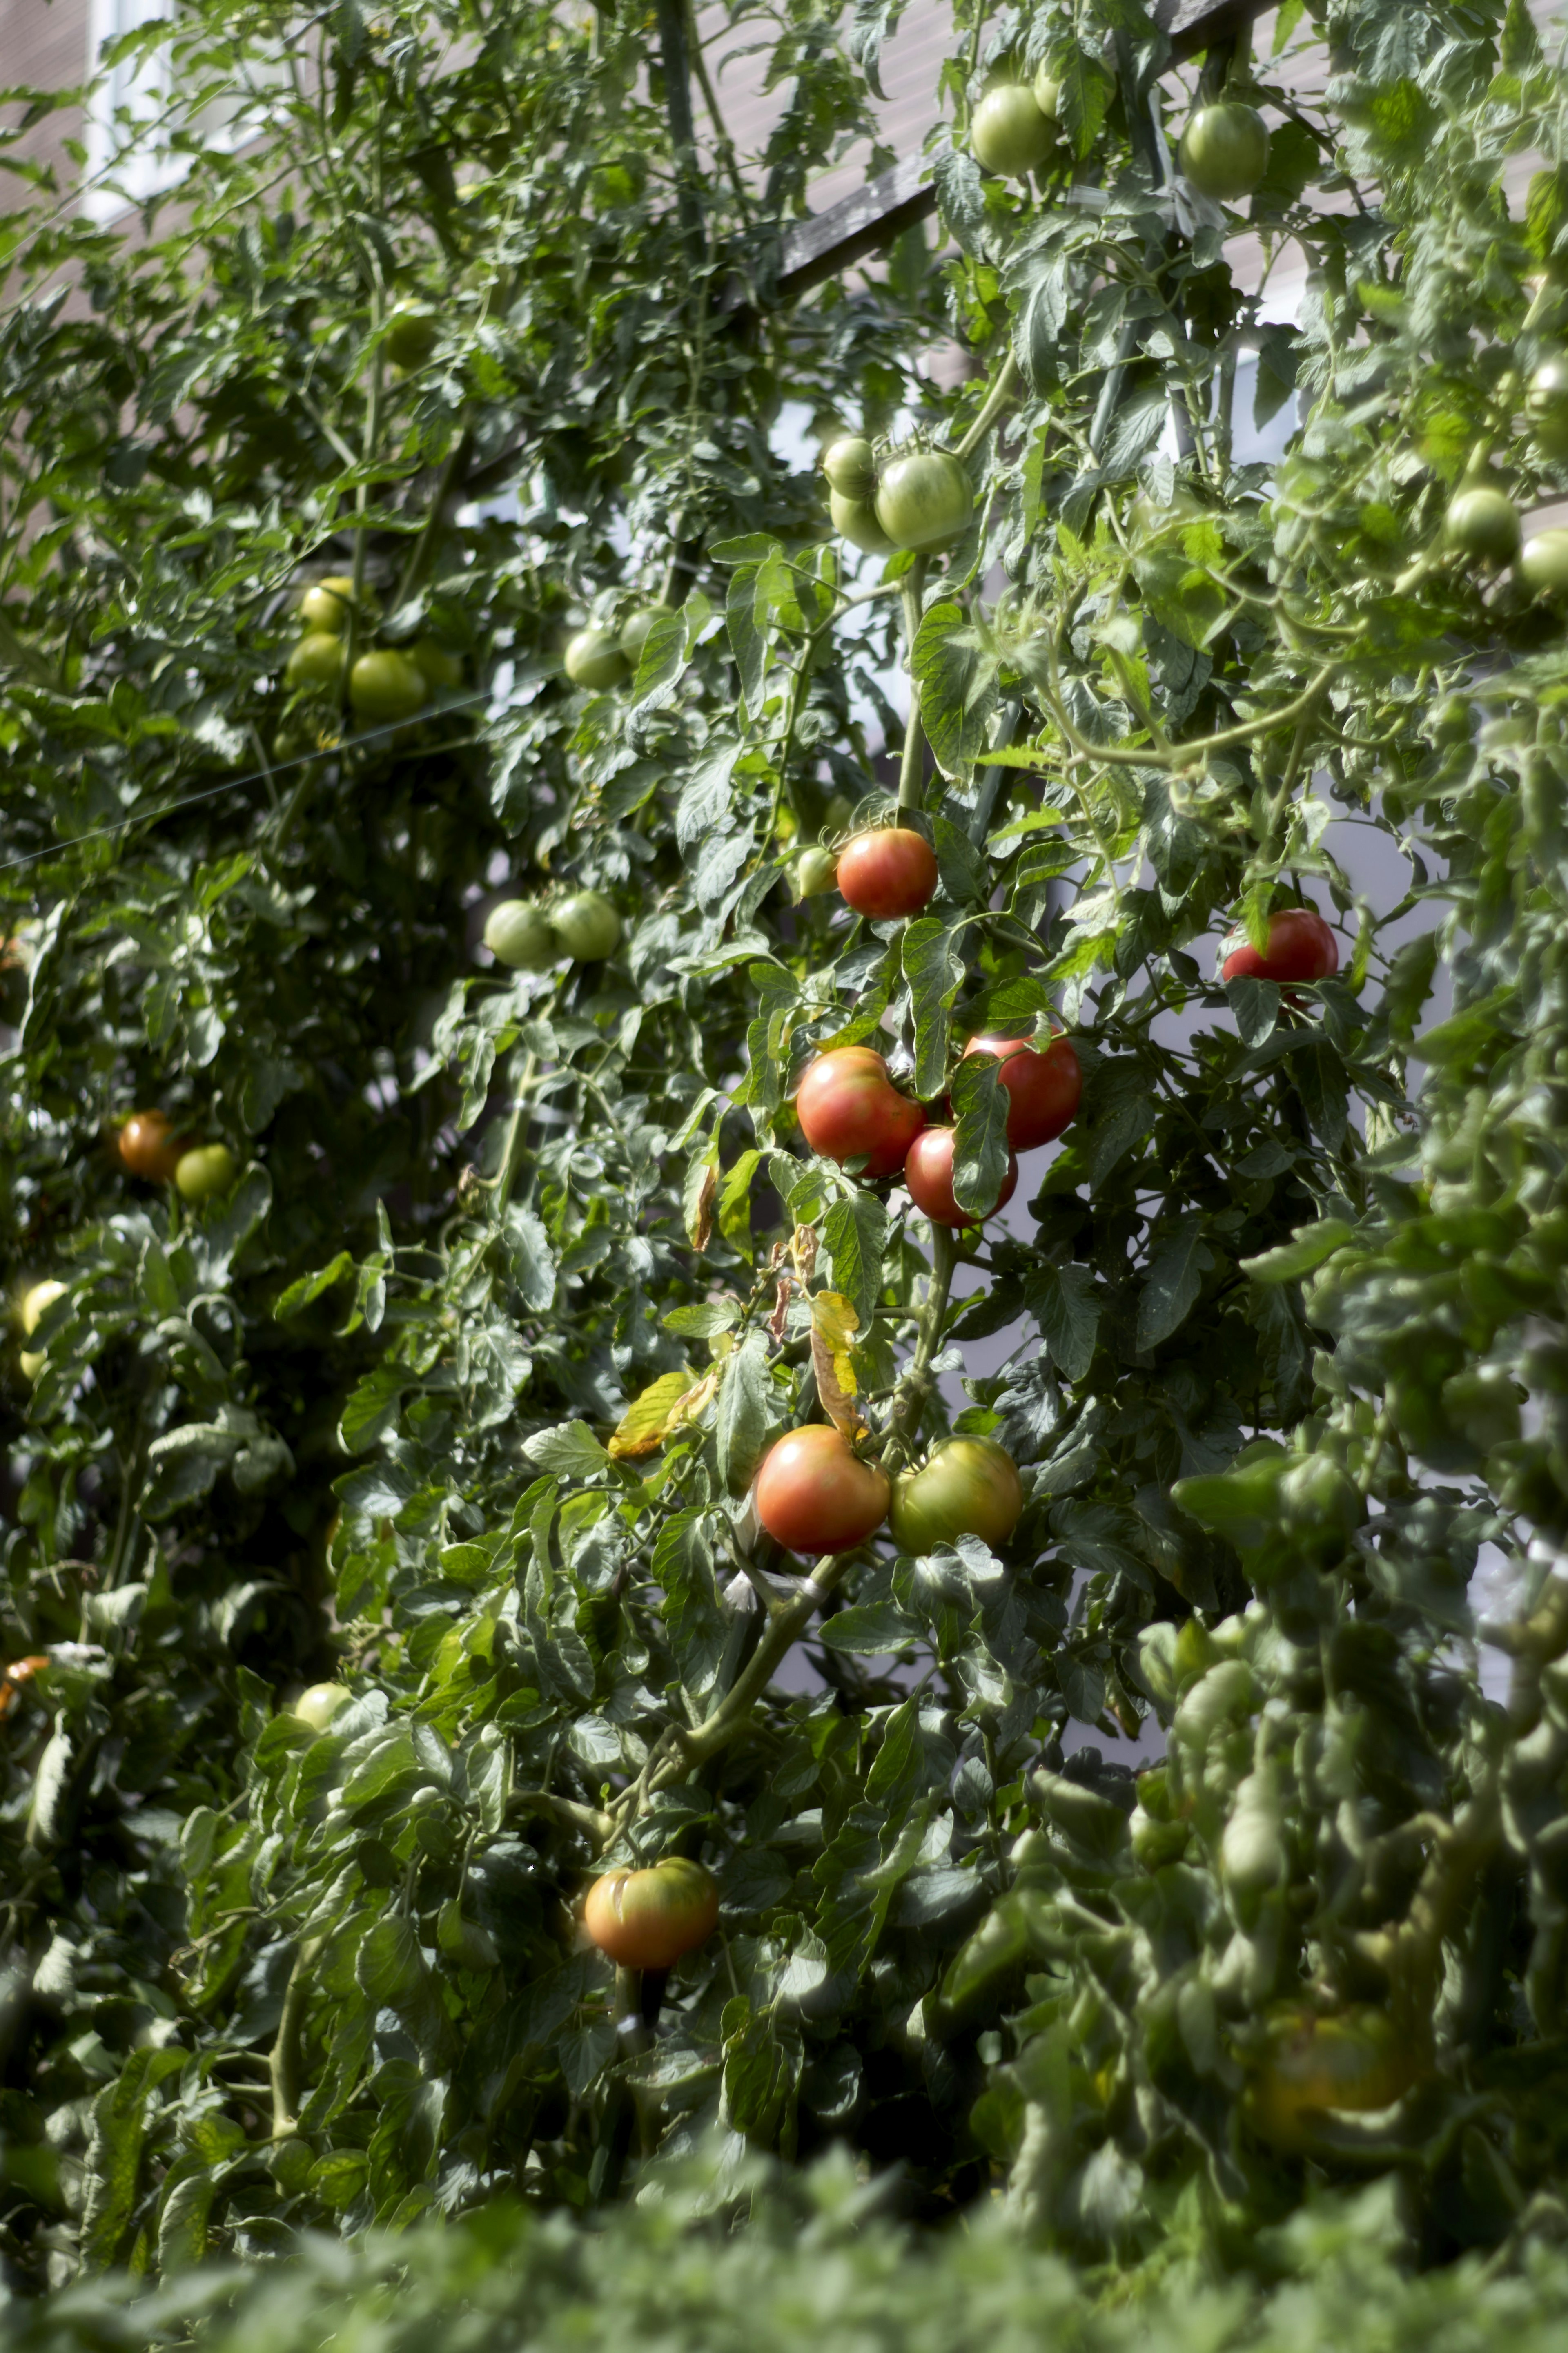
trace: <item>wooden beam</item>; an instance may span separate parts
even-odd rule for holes
[[[784,237],[778,287],[779,301],[788,302],[897,238],[904,229],[930,216],[936,209],[936,191],[922,157],[910,157],[899,164],[826,211],[797,224]],[[1153,19],[1171,39],[1173,62],[1180,63],[1219,42],[1231,40],[1263,9],[1267,0],[1155,0]]]

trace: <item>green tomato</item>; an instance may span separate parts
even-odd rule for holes
[[[974,501],[970,478],[962,462],[951,451],[913,450],[895,458],[883,471],[875,503],[876,520],[897,548],[924,553],[943,549],[959,539],[971,519]]]
[[[866,503],[874,498],[877,483],[877,470],[871,443],[862,435],[843,435],[834,440],[823,453],[822,467],[831,490],[846,499]]]
[[[431,694],[442,690],[455,690],[463,683],[463,669],[461,658],[448,650],[430,637],[421,637],[406,649],[407,657],[423,677]]]
[[[66,1293],[67,1286],[58,1280],[47,1280],[31,1287],[24,1296],[18,1314],[23,1336],[31,1337],[47,1307]],[[22,1350],[19,1354],[19,1365],[24,1377],[30,1382],[35,1382],[45,1363],[45,1351]]]
[[[429,689],[424,674],[405,654],[393,649],[379,649],[361,655],[353,665],[349,680],[349,698],[355,717],[373,725],[411,719],[428,699]]]
[[[619,944],[622,934],[621,919],[613,903],[595,890],[586,889],[574,893],[552,909],[549,921],[565,953],[577,962],[597,962],[608,957]]]
[[[655,623],[668,608],[660,605],[651,605],[634,611],[621,626],[616,642],[621,655],[634,671],[640,660],[644,648]]]
[[[971,144],[977,161],[988,171],[1005,176],[1022,177],[1047,159],[1053,143],[1053,130],[1029,85],[1005,82],[988,91],[975,109],[971,126]]]
[[[336,1714],[352,1700],[353,1695],[349,1688],[338,1683],[322,1683],[308,1687],[293,1704],[290,1713],[313,1733],[320,1734],[327,1729]]]
[[[938,1446],[922,1470],[900,1474],[895,1481],[889,1523],[899,1549],[922,1556],[966,1534],[977,1535],[991,1546],[1006,1542],[1022,1514],[1024,1496],[1016,1468],[1006,1450],[987,1438],[955,1437]]]
[[[879,522],[872,501],[849,498],[836,490],[829,490],[829,509],[834,528],[841,536],[864,552],[874,554],[888,554],[894,552],[894,543]]]
[[[433,312],[415,303],[400,302],[391,312],[385,332],[384,345],[388,358],[400,369],[410,370],[425,364],[434,351],[438,337],[438,322]]]
[[[510,900],[500,902],[490,910],[484,927],[483,941],[499,963],[510,968],[538,971],[556,963],[563,953],[552,924],[541,908],[528,902]]]
[[[1060,82],[1051,75],[1047,65],[1043,64],[1037,69],[1032,86],[1035,101],[1043,116],[1053,125],[1058,120],[1061,86]]]
[[[1532,372],[1526,393],[1525,412],[1531,431],[1544,452],[1553,458],[1568,457],[1568,355],[1549,358]]]
[[[326,575],[305,591],[300,606],[300,617],[308,630],[341,636],[346,628],[355,599],[352,575]],[[376,608],[374,597],[362,588],[359,603],[361,612],[373,614]]]
[[[195,1205],[231,1190],[238,1174],[238,1164],[229,1148],[221,1143],[190,1149],[182,1155],[174,1168],[174,1183],[183,1198]]]
[[[833,890],[837,873],[837,862],[833,851],[819,846],[806,849],[797,858],[794,871],[797,900],[801,901]]]
[[[1505,491],[1483,484],[1461,490],[1450,502],[1445,520],[1445,537],[1449,544],[1470,560],[1493,564],[1508,563],[1519,551],[1521,534],[1517,508]]]
[[[605,691],[621,682],[627,673],[628,664],[615,633],[601,627],[591,627],[574,633],[565,648],[564,665],[567,676],[573,684],[595,691]]]
[[[285,672],[285,684],[293,691],[304,688],[331,689],[337,685],[341,672],[343,649],[339,635],[322,630],[312,630],[297,642],[289,655]]]
[[[1191,119],[1179,144],[1179,167],[1194,188],[1219,202],[1235,201],[1249,196],[1264,178],[1269,150],[1269,134],[1261,116],[1254,108],[1237,101],[1224,101],[1200,108]]]
[[[1310,2145],[1318,2119],[1327,2111],[1366,2113],[1390,2106],[1426,2072],[1424,2055],[1408,2031],[1401,2031],[1385,2009],[1355,2003],[1333,2017],[1319,2017],[1299,2004],[1280,2004],[1267,2013],[1265,2054],[1248,2087],[1245,2106],[1249,2125],[1265,2139],[1282,2149],[1300,2150]]]
[[[1535,534],[1525,542],[1513,567],[1521,582],[1538,596],[1556,596],[1568,594],[1568,529],[1552,528]]]

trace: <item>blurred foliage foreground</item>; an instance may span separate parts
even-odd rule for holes
[[[386,2342],[467,2295],[611,2327],[686,2296],[693,2342],[776,2329],[935,2345],[1080,2326],[1064,2259],[1286,2279],[1302,2247],[1342,2243],[1342,2303],[1177,2302],[1173,2343],[1344,2341],[1376,2309],[1406,2342],[1516,2337],[1568,2206],[1568,549],[1518,519],[1568,492],[1568,86],[1518,0],[1315,0],[1181,72],[1139,0],[958,12],[931,150],[943,234],[784,303],[779,235],[867,108],[897,7],[781,11],[765,27],[778,124],[743,170],[721,132],[722,29],[709,58],[674,0],[574,22],[516,0],[237,9],[196,0],[121,51],[173,44],[172,196],[117,232],[93,225],[11,146],[24,204],[1,225],[0,735],[5,819],[0,1225],[18,1326],[5,1353],[0,1814],[0,2250],[20,2342],[115,2343],[118,2278],[315,2249],[244,2306],[268,2345],[404,2258],[370,2232],[406,2233],[407,2294],[368,2290]],[[956,1204],[986,1208],[1008,1163],[999,1068],[966,1039],[1069,1034],[1083,1101],[1005,1225],[930,1226],[897,1178],[809,1151],[794,1098],[816,1056],[871,1041],[952,1143]],[[895,1469],[950,1430],[1018,1465],[1023,1512],[1006,1536],[784,1554],[760,1532],[752,1483],[771,1442],[826,1416]],[[942,544],[867,554],[831,535],[823,480],[779,457],[788,417],[944,451]],[[669,1857],[713,1874],[718,1926],[666,1972],[612,1969],[582,1925],[595,1873]],[[741,2246],[662,2239],[663,2182],[710,2137],[808,2177]],[[934,881],[912,916],[863,921],[820,878],[824,852],[896,807],[878,727]],[[1306,905],[1332,923],[1332,973],[1223,976],[1220,952]],[[1247,231],[1271,269],[1310,266],[1299,327],[1274,324],[1232,268]],[[893,2168],[913,2242],[808,2218]],[[1246,199],[1182,130],[1209,100],[1243,113]],[[1002,75],[1031,171],[983,174],[982,94]],[[1405,2288],[1366,2251],[1387,2242],[1450,2283]],[[1479,1628],[1471,1587],[1483,1545],[1499,1566],[1497,1622]],[[479,943],[493,898],[521,900],[499,963]],[[1245,453],[1294,396],[1294,425],[1272,468]],[[917,364],[946,340],[974,363],[956,390]]]

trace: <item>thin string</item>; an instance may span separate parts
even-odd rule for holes
[[[394,722],[335,744],[252,772],[149,811],[138,811],[85,833],[0,863],[0,873],[10,871],[46,858],[60,856],[70,849],[140,824],[153,824],[172,814],[321,760],[336,757],[405,729],[410,721]],[[443,704],[432,716],[443,716],[491,701],[487,692]]]

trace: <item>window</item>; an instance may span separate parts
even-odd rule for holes
[[[107,71],[89,100],[87,132],[87,180],[83,206],[93,219],[110,220],[176,182],[184,171],[184,159],[160,151],[156,129],[171,99],[171,67],[166,45],[124,57]],[[170,15],[169,0],[89,0],[88,71],[99,75],[104,45]]]

